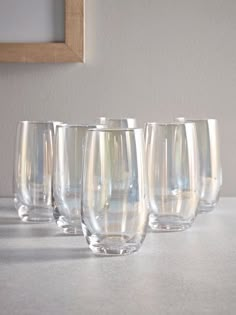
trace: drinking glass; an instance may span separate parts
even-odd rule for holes
[[[200,164],[200,200],[198,212],[208,212],[214,209],[219,199],[220,192],[222,184],[222,172],[220,152],[219,128],[217,119],[194,120],[190,120],[183,118],[177,118],[178,121],[187,121],[195,123],[197,134],[198,144],[199,148]]]
[[[109,255],[123,255],[133,253],[139,249],[146,235],[147,218],[148,212],[146,194],[146,183],[145,154],[143,129],[111,129],[89,130],[87,134],[85,147],[83,179],[82,212],[82,224],[83,232],[91,250],[96,254]]]
[[[199,161],[196,130],[194,123],[173,123],[167,124],[147,123],[145,131],[148,183],[149,207],[150,208],[149,225],[153,230],[160,231],[180,231],[189,228],[192,224],[195,218],[199,200]]]
[[[102,125],[104,125],[108,128],[137,128],[137,122],[135,118],[115,118],[101,117],[98,119],[98,123]]]
[[[54,217],[58,226],[63,229],[64,233],[75,234],[82,234],[81,221],[81,204],[82,182],[83,155],[85,138],[88,128],[95,128],[100,126],[74,125],[65,124],[63,125],[57,126],[57,130],[55,138],[54,170],[53,184],[54,188]]]
[[[14,177],[14,202],[19,216],[23,222],[34,222],[36,223],[53,221],[53,215],[52,178],[53,156],[53,141],[55,126],[56,122],[44,122],[22,121],[18,123],[17,129],[15,154]]]

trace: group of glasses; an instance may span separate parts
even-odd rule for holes
[[[214,119],[198,120],[190,120],[183,118],[176,118],[172,123],[146,123],[144,128],[138,128],[136,118],[116,119],[101,117],[92,125],[72,125],[54,121],[46,122],[24,121],[19,122],[17,127],[14,174],[14,202],[20,218],[23,222],[38,223],[55,221],[65,234],[83,234],[90,248],[95,254],[110,255],[125,255],[136,251],[141,247],[148,228],[153,231],[182,231],[190,227],[198,213],[211,211],[217,204],[222,183],[222,172],[220,155],[218,122]]]

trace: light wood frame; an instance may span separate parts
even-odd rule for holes
[[[0,43],[0,62],[9,63],[7,62],[28,63],[48,63],[71,62],[84,62],[84,0],[65,0],[65,42],[32,43]]]

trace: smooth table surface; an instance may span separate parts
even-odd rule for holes
[[[138,253],[123,257],[95,257],[88,248],[83,236],[73,236],[63,235],[54,223],[34,225],[21,223],[17,216],[11,199],[0,199],[0,315],[69,314],[83,315],[130,314],[141,315],[160,314],[236,314],[236,198],[222,198],[218,206],[212,213],[199,215],[191,229],[185,232],[159,233],[148,233],[142,248]]]

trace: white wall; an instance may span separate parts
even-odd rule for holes
[[[224,180],[223,195],[231,196],[236,195],[235,185],[236,163],[236,42],[236,0],[111,0],[86,0],[86,64],[80,64],[35,65],[13,64],[0,64],[0,142],[1,146],[0,161],[0,196],[8,196],[12,194],[12,173],[15,127],[18,120],[48,120],[53,119],[74,122],[90,121],[97,116],[136,116],[141,123],[149,120],[156,121],[169,120],[176,116],[201,117],[214,117],[219,119],[221,128]]]

